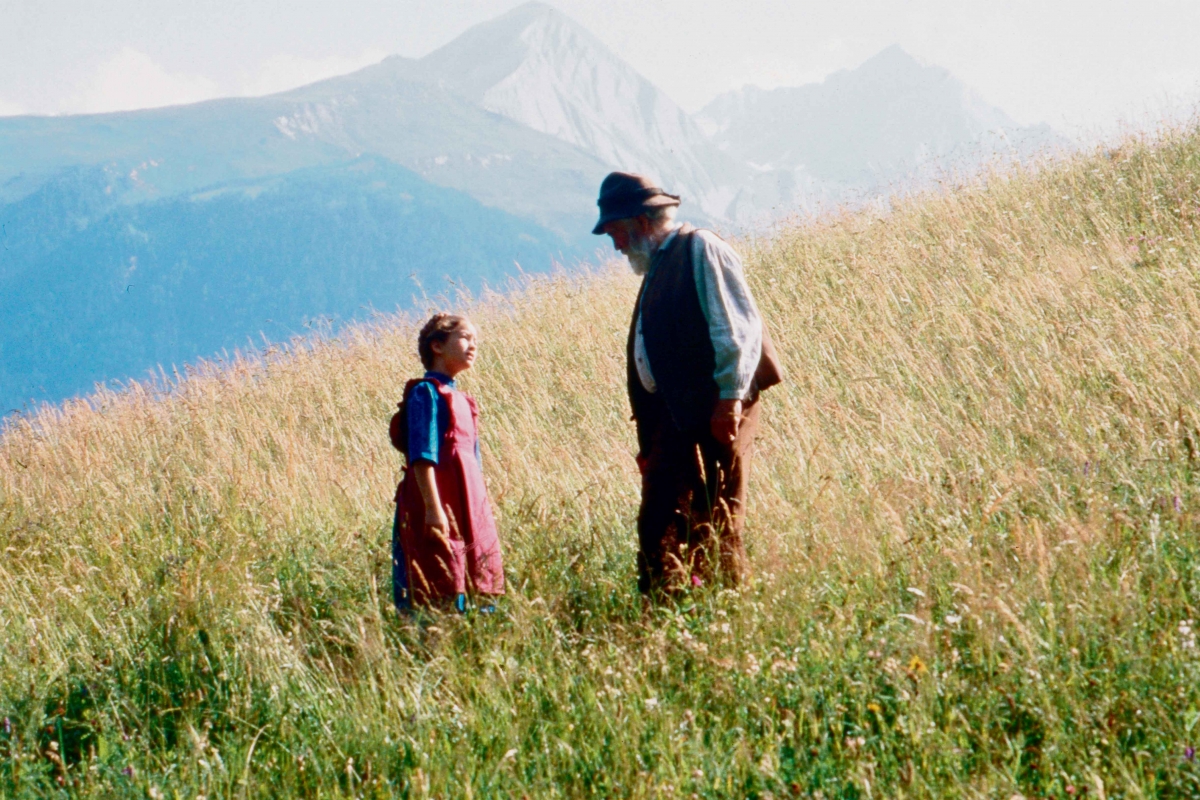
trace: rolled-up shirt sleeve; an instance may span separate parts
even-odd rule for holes
[[[423,381],[414,386],[407,402],[408,448],[408,463],[413,464],[422,461],[438,464],[440,438],[438,420],[437,391],[429,381]]]
[[[730,245],[711,232],[700,229],[692,239],[694,277],[703,312],[707,320],[715,356],[714,376],[722,399],[745,399],[749,393],[761,355],[762,343],[762,322],[745,279],[742,262]]]

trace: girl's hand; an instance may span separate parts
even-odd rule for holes
[[[426,506],[425,513],[425,523],[426,533],[442,539],[449,539],[450,533],[450,528],[449,521],[445,512],[439,504],[431,508]]]
[[[426,534],[436,536],[444,540],[450,538],[450,526],[449,521],[441,503],[436,481],[434,477],[433,465],[426,461],[418,461],[414,466],[414,475],[424,501],[425,510],[424,517]]]

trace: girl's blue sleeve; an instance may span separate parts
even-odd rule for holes
[[[437,391],[429,381],[422,381],[413,388],[407,403],[408,447],[408,463],[412,464],[423,460],[434,464],[438,464],[440,437],[439,433]]]

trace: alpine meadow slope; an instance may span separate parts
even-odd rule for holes
[[[414,318],[388,318],[223,366],[203,366],[174,386],[134,385],[10,421],[0,448],[0,796],[169,797],[1081,797],[1196,796],[1200,791],[1199,539],[1200,377],[1200,129],[1142,137],[1035,169],[1012,169],[951,190],[899,199],[890,213],[846,212],[743,247],[749,277],[789,377],[767,394],[746,532],[757,577],[739,592],[701,586],[677,603],[644,606],[634,587],[636,472],[624,385],[624,340],[637,280],[615,263],[588,276],[533,277],[520,291],[467,305],[482,334],[480,358],[463,383],[481,404],[485,470],[506,549],[510,591],[498,613],[397,618],[389,601],[391,495],[400,469],[385,429],[403,380],[417,373]]]

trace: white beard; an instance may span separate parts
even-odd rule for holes
[[[638,276],[643,276],[648,273],[654,251],[653,247],[647,239],[635,239],[630,242],[630,252],[626,253],[632,272]]]

